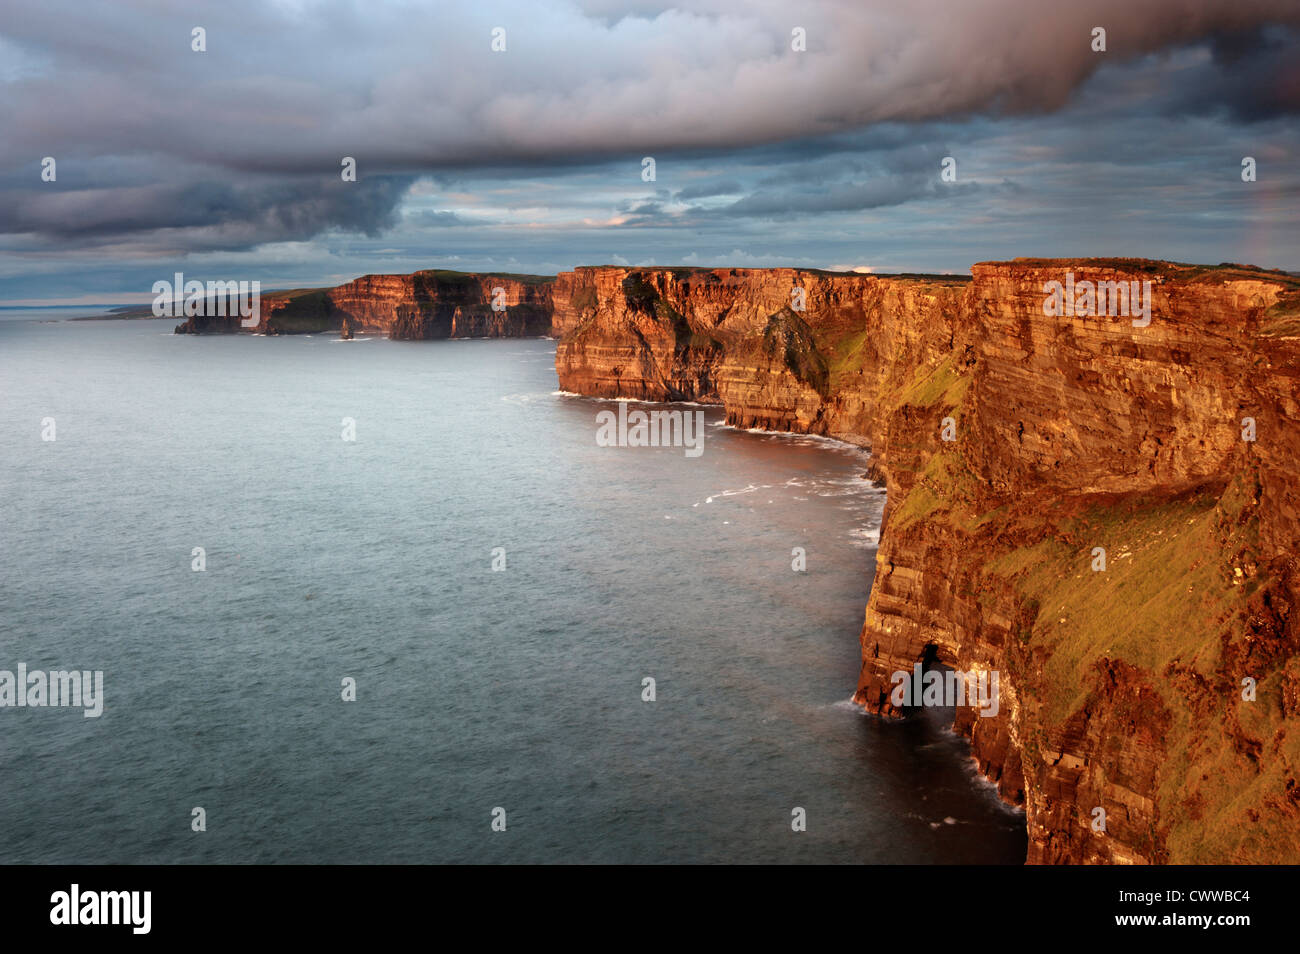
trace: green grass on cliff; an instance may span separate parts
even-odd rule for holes
[[[1182,282],[1241,280],[1257,281],[1261,280],[1278,281],[1293,287],[1300,280],[1295,275],[1280,269],[1270,269],[1246,264],[1224,263],[1213,265],[1135,258],[1106,257],[1057,259],[1021,257],[1008,261],[981,261],[972,266],[1009,265],[1027,267],[1072,267],[1076,269],[1102,269],[1125,272],[1161,275],[1167,279]]]
[[[856,375],[864,366],[870,338],[868,330],[864,328],[858,331],[831,342],[825,347],[829,384],[832,391],[840,389],[842,378],[851,375]]]
[[[899,405],[911,405],[924,408],[942,405],[957,411],[952,416],[959,419],[960,406],[971,383],[971,375],[961,375],[956,369],[956,356],[950,353],[933,369],[920,368],[895,401]]]
[[[962,457],[960,441],[942,442],[928,457],[915,476],[915,483],[890,517],[891,525],[903,526],[941,511],[947,511],[949,522],[969,530],[978,522],[978,516],[967,505],[977,494],[977,480]],[[933,427],[938,433],[944,417],[952,417],[960,431],[963,402],[970,386],[971,376],[959,373],[954,355],[949,355],[933,369],[919,369],[896,398],[896,406],[923,409],[933,417]],[[895,443],[889,450],[897,468],[905,450]]]
[[[980,513],[970,505],[979,492],[978,480],[961,455],[958,444],[950,443],[929,457],[921,471],[916,476],[916,482],[896,510],[890,516],[891,527],[900,527],[944,513],[947,523],[972,533],[991,515]]]
[[[295,291],[279,297],[289,299],[286,305],[268,317],[267,324],[270,329],[283,333],[309,333],[329,331],[340,327],[342,317],[334,313],[329,301],[327,288],[302,291]]]
[[[1221,705],[1206,707],[1176,706],[1170,736],[1188,743],[1174,747],[1162,769],[1158,802],[1168,823],[1167,846],[1172,863],[1276,863],[1300,858],[1300,836],[1294,774],[1300,763],[1300,732],[1296,732],[1295,720],[1283,717],[1283,679],[1297,679],[1293,659],[1291,671],[1271,671],[1258,682],[1255,702],[1242,701],[1238,690]]]
[[[1240,595],[1225,579],[1212,555],[1219,550],[1213,536],[1216,498],[1207,496],[1187,500],[1150,504],[1122,502],[1092,510],[1064,522],[1056,535],[1031,546],[1020,548],[989,564],[990,572],[1016,578],[1018,588],[1041,607],[1033,629],[1033,643],[1051,651],[1044,670],[1045,684],[1053,690],[1043,700],[1045,721],[1057,726],[1082,705],[1090,690],[1092,667],[1099,658],[1119,659],[1155,673],[1177,658],[1212,665],[1217,657],[1218,633]],[[1106,548],[1106,571],[1092,570],[1093,546]],[[1202,621],[1194,627],[1175,622],[1192,619]]]
[[[1291,289],[1281,295],[1276,303],[1266,311],[1261,322],[1260,332],[1262,336],[1273,338],[1293,338],[1300,337],[1300,289]]]
[[[526,274],[492,272],[488,273],[473,273],[442,269],[428,269],[413,273],[417,275],[429,276],[443,284],[460,284],[467,285],[476,284],[482,277],[494,277],[518,282],[530,285],[543,285],[555,282],[556,276],[549,276]]]
[[[491,276],[519,282],[523,284],[538,286],[554,283],[557,276],[538,275],[518,273],[504,273],[492,272]]]
[[[1273,862],[1300,857],[1300,732],[1285,708],[1300,688],[1300,666],[1269,606],[1259,569],[1258,478],[1248,469],[1222,484],[1195,489],[1175,498],[1098,497],[1056,504],[1050,512],[981,511],[981,486],[961,455],[959,442],[926,456],[910,491],[890,518],[892,528],[915,522],[962,529],[985,554],[993,547],[972,597],[985,607],[1005,606],[999,592],[1010,585],[1024,614],[1011,626],[1020,639],[1012,655],[1032,727],[1020,741],[1030,774],[1043,768],[1043,750],[1060,748],[1062,733],[1108,692],[1098,665],[1106,660],[1137,676],[1142,692],[1152,692],[1169,719],[1156,766],[1155,827],[1150,836],[1169,863]],[[916,407],[959,410],[964,387],[951,367],[941,366],[909,383],[902,398]],[[1115,754],[1127,730],[1125,711],[1109,711],[1098,757]],[[1241,677],[1258,679],[1256,700],[1241,699]],[[1130,784],[1124,763],[1108,766],[1114,784]],[[1094,546],[1107,549],[1106,570],[1092,570]]]
[[[1251,576],[1258,530],[1241,476],[1220,493],[1208,489],[1174,501],[1120,500],[1092,508],[1061,522],[1053,536],[989,562],[990,573],[1013,579],[1027,606],[1037,608],[1028,647],[1043,663],[1037,689],[1040,724],[1050,737],[1084,706],[1097,687],[1094,665],[1101,659],[1118,660],[1143,669],[1172,718],[1164,761],[1158,767],[1157,813],[1170,863],[1265,861],[1300,857],[1300,815],[1286,785],[1300,763],[1300,733],[1287,734],[1282,704],[1283,671],[1260,660],[1248,663],[1258,611],[1251,603],[1259,583]],[[1239,681],[1244,674],[1260,679],[1256,702],[1242,701]],[[1107,548],[1107,570],[1092,571],[1092,546]]]

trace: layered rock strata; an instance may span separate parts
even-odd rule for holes
[[[568,286],[556,366],[562,389],[597,396],[718,402],[733,425],[831,435],[872,448],[872,474],[888,483],[888,505],[862,637],[863,665],[855,698],[874,713],[897,716],[892,675],[930,658],[966,673],[998,672],[1000,704],[995,717],[959,708],[956,728],[969,736],[980,769],[1027,812],[1030,862],[1300,861],[1300,665],[1295,618],[1300,389],[1300,283],[1286,274],[1232,266],[1205,268],[1135,260],[1019,261],[974,265],[972,279],[841,275],[794,270],[581,269],[560,277]],[[1111,314],[1049,314],[1044,287],[1067,283],[1137,283],[1151,313]]]
[[[191,317],[176,328],[177,333],[250,333],[273,334],[315,333],[347,330],[351,334],[371,332],[398,339],[547,336],[551,333],[552,279],[534,276],[483,275],[443,271],[425,271],[402,275],[368,275],[334,288],[270,293],[262,297],[259,324],[245,329],[239,317]]]

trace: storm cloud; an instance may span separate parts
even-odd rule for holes
[[[1300,112],[1300,7],[1292,0],[1097,0],[1083,5],[1001,0],[823,3],[723,0],[661,4],[608,2],[398,3],[289,0],[167,6],[142,0],[102,6],[52,0],[0,11],[0,237],[0,254],[21,257],[91,248],[125,250],[137,258],[248,249],[341,234],[370,237],[478,232],[464,243],[488,246],[514,228],[628,229],[879,209],[1012,190],[1007,165],[946,188],[937,181],[936,162],[976,124],[985,130],[1089,107],[1085,90],[1110,89],[1106,102],[1119,115],[1243,126],[1268,123]],[[578,183],[617,167],[628,170],[622,193],[582,192]],[[662,181],[635,188],[643,155],[658,159]],[[340,181],[342,157],[356,158],[358,182]],[[41,158],[58,160],[58,181],[41,182]],[[207,51],[192,50],[192,30],[203,28]],[[1094,51],[1094,29],[1105,29],[1105,52]]]

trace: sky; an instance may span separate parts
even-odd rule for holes
[[[780,3],[767,0],[410,3],[282,0],[203,2],[45,0],[0,8],[0,305],[148,303],[159,279],[260,280],[264,289],[334,285],[364,274],[435,268],[551,274],[585,264],[756,266],[965,273],[975,261],[1030,257],[1129,256],[1300,270],[1300,0],[907,0]],[[344,181],[344,157],[355,159],[356,181]],[[1243,181],[1244,158],[1254,159],[1254,181]]]

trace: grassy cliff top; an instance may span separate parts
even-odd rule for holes
[[[1300,275],[1281,270],[1234,263],[1221,263],[1217,265],[1197,264],[1138,258],[1098,257],[1094,258],[1018,258],[1007,261],[985,261],[976,263],[971,267],[1088,268],[1143,273],[1168,279],[1188,282],[1205,281],[1220,282],[1234,280],[1275,281],[1290,288],[1300,288]]]

